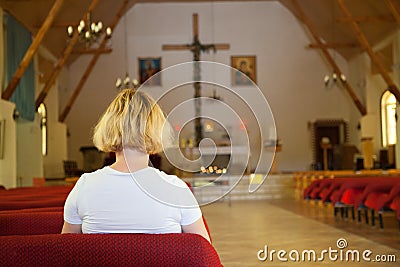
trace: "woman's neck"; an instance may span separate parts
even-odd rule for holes
[[[118,171],[123,172],[134,172],[144,168],[148,167],[149,155],[143,152],[141,152],[135,149],[130,149],[126,148],[122,151],[116,152],[116,162],[110,166],[112,168]]]

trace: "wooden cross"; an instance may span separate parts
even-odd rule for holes
[[[162,48],[164,50],[190,50],[193,54],[193,61],[200,61],[200,56],[202,52],[209,52],[211,49],[214,53],[218,50],[226,50],[230,48],[230,44],[202,44],[199,39],[198,18],[198,14],[194,12],[193,17],[193,41],[191,44],[175,45],[163,45]],[[201,113],[201,103],[198,98],[201,96],[201,86],[200,82],[194,82],[195,94],[194,96],[195,100],[195,136],[194,145],[198,146],[200,141],[202,140],[202,136]],[[199,64],[195,64],[194,69],[194,81],[200,81],[201,76]]]

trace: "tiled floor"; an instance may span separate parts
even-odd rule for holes
[[[218,202],[201,207],[209,225],[213,240],[213,244],[219,254],[224,266],[359,266],[380,266],[389,267],[400,266],[400,232],[393,214],[385,216],[385,229],[381,230],[359,223],[334,217],[332,208],[328,206],[320,206],[314,203],[307,202],[296,198],[293,191],[293,197],[271,200],[232,201],[231,206],[226,202]],[[388,256],[395,255],[397,263],[389,262],[367,262],[362,259],[362,253],[366,250],[372,250],[372,255],[366,258],[375,259],[376,255]],[[259,260],[257,254],[261,250],[265,250],[265,246],[268,246],[268,255],[273,250],[283,250],[287,253],[280,258],[287,258],[286,262],[279,260],[274,252],[273,258],[269,257],[264,261]],[[312,250],[316,252],[316,257],[322,259],[316,262],[308,260],[308,253],[304,250]],[[338,248],[337,243],[338,239],[344,239],[348,246],[342,249]],[[361,261],[354,260],[352,255],[356,255],[360,252]],[[299,254],[300,261],[295,262],[296,250]],[[326,253],[321,256],[322,251],[331,249],[331,254]],[[302,261],[301,256],[304,251],[306,260]],[[264,258],[266,253],[260,252],[260,258]],[[346,254],[350,261],[346,262]],[[343,255],[341,260],[339,255]]]

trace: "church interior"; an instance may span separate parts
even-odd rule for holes
[[[55,266],[175,266],[322,266],[397,266],[400,261],[400,150],[398,144],[400,126],[397,122],[397,104],[400,98],[400,0],[230,0],[209,1],[169,0],[0,0],[0,85],[0,266],[50,265]],[[115,154],[98,151],[92,141],[94,127],[109,104],[124,87],[145,91],[155,99],[165,113],[175,138],[161,153],[150,156],[150,164],[168,174],[178,176],[190,186],[200,206],[212,240],[211,247],[200,240],[163,239],[139,237],[140,241],[125,239],[76,239],[79,255],[69,252],[75,239],[66,240],[62,250],[76,261],[62,264],[58,252],[65,198],[81,174],[94,171],[115,162]],[[104,260],[95,242],[104,242],[103,252],[114,256]],[[118,252],[113,242],[124,248]]]

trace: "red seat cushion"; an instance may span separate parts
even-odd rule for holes
[[[18,213],[0,214],[0,236],[11,235],[35,235],[52,234],[56,234],[61,233],[62,228],[64,220],[63,219],[63,212],[48,212],[26,213],[20,212]]]
[[[363,191],[362,189],[354,188],[350,188],[346,190],[345,189],[344,193],[343,193],[340,201],[345,204],[349,205],[353,205],[355,203],[355,199],[356,199],[358,195],[360,195]]]
[[[63,266],[73,267],[78,266],[160,266],[222,266],[218,254],[210,243],[201,236],[194,234],[59,234],[51,235],[0,237],[1,248],[0,253],[0,266],[50,266],[54,267]]]

